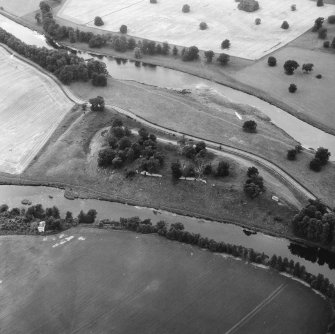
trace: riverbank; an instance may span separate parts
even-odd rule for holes
[[[189,74],[218,83],[257,97],[281,109],[299,119],[330,134],[335,135],[335,128],[327,123],[303,113],[304,106],[309,107],[310,103],[306,103],[305,99],[299,100],[299,106],[302,105],[301,110],[294,104],[287,103],[285,99],[281,96],[275,97],[271,88],[270,81],[261,89],[250,85],[246,82],[240,81],[245,77],[238,73],[250,67],[253,68],[253,64],[264,63],[265,57],[255,62],[245,60],[240,58],[232,57],[230,63],[226,66],[222,67],[216,63],[209,64],[204,61],[203,50],[200,53],[200,60],[191,62],[183,62],[180,56],[175,57],[171,55],[167,56],[144,55],[141,60],[147,63],[172,69]],[[96,53],[107,56],[118,57],[136,61],[132,51],[128,51],[123,53],[117,52],[109,47],[94,49],[89,48],[87,44],[83,43],[70,43],[67,41],[61,41],[63,45],[73,48],[89,52]],[[78,28],[84,31],[90,31],[97,34],[108,34],[100,29],[81,25],[56,17],[57,22],[62,25],[73,27],[74,29]],[[37,31],[44,33],[42,27],[37,25],[33,15],[29,14],[22,18],[15,17],[15,21]],[[266,67],[256,74],[262,78],[262,71],[268,71]],[[119,33],[115,33],[107,32],[111,35],[120,35]],[[7,13],[7,16],[14,20],[12,15]],[[304,35],[312,33],[307,32],[300,37],[302,40]],[[285,50],[290,44],[279,50]],[[139,37],[134,40],[141,40]],[[291,42],[296,44],[296,41]],[[179,47],[180,52],[182,47]],[[303,49],[301,51],[303,55]]]

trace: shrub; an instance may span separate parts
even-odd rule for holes
[[[291,6],[291,11],[296,11],[296,6],[297,5],[293,4]]]
[[[319,7],[324,6],[324,1],[322,0],[317,0],[317,6]]]
[[[230,56],[224,53],[221,53],[217,59],[217,60],[222,66],[227,64],[230,60]]]
[[[172,178],[173,177],[175,179],[179,179],[182,175],[181,165],[179,159],[178,161],[171,163]]]
[[[182,12],[185,13],[191,12],[190,11],[190,6],[188,4],[184,4],[182,8]]]
[[[271,55],[268,59],[268,65],[272,67],[276,66],[277,62],[276,58],[272,56]]]
[[[327,37],[327,30],[326,28],[322,28],[318,30],[318,37],[321,39],[326,39]]]
[[[207,63],[211,63],[214,56],[214,52],[211,50],[207,51],[204,52],[204,53]]]
[[[323,77],[321,76],[323,75],[320,74],[316,75],[316,77],[317,79],[321,79]]]
[[[105,24],[104,23],[101,17],[97,16],[96,16],[94,20],[94,24],[97,26],[101,26]]]
[[[127,26],[125,25],[121,25],[120,27],[120,31],[122,34],[126,34],[127,32]]]
[[[289,25],[287,21],[283,21],[282,25],[281,26],[282,29],[287,30],[289,27]]]
[[[243,125],[243,129],[245,132],[254,133],[256,132],[257,124],[256,122],[252,120],[247,120],[249,121],[245,121]]]
[[[255,25],[260,25],[261,23],[261,19],[260,18],[256,18],[255,21]]]
[[[323,44],[324,49],[325,48],[329,48],[330,46],[330,41],[324,41]]]
[[[305,63],[307,64],[303,64],[302,69],[305,73],[311,72],[313,69],[314,65],[311,63]]]
[[[208,27],[207,23],[205,22],[201,22],[199,25],[200,30],[206,30]]]
[[[229,170],[230,166],[229,163],[221,160],[218,165],[217,168],[216,172],[216,176],[221,177],[225,177],[229,175]]]
[[[226,40],[222,41],[221,45],[221,49],[229,49],[230,47],[230,41],[228,39],[224,39]]]
[[[296,61],[292,60],[287,60],[284,64],[283,66],[286,74],[291,75],[294,73],[294,69],[295,70],[300,66]]]
[[[309,165],[310,169],[316,172],[322,171],[321,170],[322,165],[320,160],[315,158],[312,160],[311,160]]]
[[[313,32],[315,32],[319,30],[322,26],[324,22],[324,18],[322,17],[317,18],[314,22],[314,25],[312,29]]]
[[[151,5],[152,4],[156,4],[157,2],[157,0],[150,0]]]
[[[327,20],[329,24],[335,24],[335,15],[330,15]]]
[[[321,147],[319,147],[316,152],[315,155],[315,159],[318,159],[321,163],[322,165],[326,165],[329,160],[329,158],[331,154],[328,150],[328,149]]]
[[[297,89],[297,86],[295,84],[291,83],[288,89],[290,93],[295,93]]]
[[[289,151],[288,149],[287,155],[287,159],[292,161],[295,160],[296,160],[296,156],[297,152],[295,149],[290,149]]]

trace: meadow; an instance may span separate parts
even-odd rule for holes
[[[327,303],[319,296],[303,285],[271,271],[258,268],[240,261],[203,251],[196,247],[166,240],[157,236],[84,228],[75,228],[62,235],[49,236],[45,238],[10,236],[1,238],[0,251],[0,275],[2,282],[0,316],[2,332],[27,333],[151,333],[273,333],[316,334],[325,332],[330,313]]]
[[[57,84],[50,78],[41,72],[12,55],[4,49],[0,47],[0,89],[2,93],[0,100],[0,171],[5,173],[18,174],[22,173],[47,141],[64,117],[70,110],[73,104],[65,95]]]
[[[38,9],[39,8],[39,4],[41,0],[27,0],[21,1],[23,0],[0,0],[0,7],[3,7],[4,10],[12,14],[19,16],[23,16],[29,13]]]
[[[260,1],[260,9],[252,14],[237,9],[237,3],[233,0],[213,0],[209,1],[191,0],[187,2],[192,10],[188,13],[183,13],[181,9],[184,3],[179,0],[161,0],[156,4],[152,4],[148,1],[108,0],[93,1],[89,0],[67,0],[58,13],[59,17],[78,23],[94,27],[94,16],[101,16],[105,24],[100,28],[109,31],[118,32],[121,25],[128,25],[128,34],[139,37],[162,42],[166,41],[173,44],[184,46],[196,45],[200,50],[212,50],[216,52],[222,52],[220,45],[224,39],[229,39],[231,43],[230,49],[223,51],[234,56],[253,60],[258,59],[290,42],[311,28],[315,19],[320,16],[326,17],[334,12],[334,6],[327,4],[323,7],[317,7],[314,1],[299,0],[295,1],[297,11],[291,11],[292,2],[288,0],[272,0]],[[205,30],[200,30],[198,25],[202,22],[206,22],[209,27]],[[290,28],[286,30],[280,28],[284,20],[288,21]],[[261,25],[255,25],[255,18],[261,18]]]

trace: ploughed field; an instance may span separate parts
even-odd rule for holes
[[[329,315],[328,305],[322,298],[303,285],[271,271],[258,268],[230,258],[225,258],[191,246],[163,239],[158,236],[84,228],[69,229],[66,234],[45,237],[3,236],[0,240],[0,298],[0,320],[2,333],[160,333],[259,333],[312,334],[325,333]]]
[[[324,7],[317,7],[315,1],[301,0],[259,0],[260,9],[252,13],[248,13],[237,9],[238,3],[234,0],[189,0],[185,2],[178,0],[160,0],[155,4],[151,4],[149,0],[67,0],[57,15],[77,23],[94,26],[94,16],[101,16],[105,24],[99,28],[110,31],[118,31],[122,24],[127,25],[129,35],[140,37],[161,42],[166,41],[170,43],[187,47],[194,45],[203,50],[212,50],[216,52],[221,52],[221,42],[225,39],[229,39],[231,43],[231,48],[223,51],[231,55],[248,59],[257,59],[281,47],[310,29],[317,17],[326,17],[334,13],[335,7],[326,3]],[[182,13],[182,6],[186,3],[190,6],[190,13]],[[281,24],[285,19],[290,25],[288,30],[281,29]],[[200,30],[198,25],[202,22],[206,22],[209,27],[205,30]],[[261,19],[261,25],[255,25],[256,17]],[[291,11],[292,3],[296,4],[297,10]]]
[[[0,47],[0,150],[0,172],[19,174],[25,169],[47,141],[62,120],[65,115],[71,108],[73,104],[66,96],[55,82],[46,75],[12,55],[5,49]]]

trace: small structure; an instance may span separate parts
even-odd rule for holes
[[[38,232],[40,233],[44,233],[45,231],[45,225],[46,225],[45,221],[41,221],[40,223],[39,221],[39,224],[37,228],[38,228]]]
[[[240,0],[238,5],[238,9],[248,12],[253,12],[259,9],[259,5],[258,1],[254,0]]]

